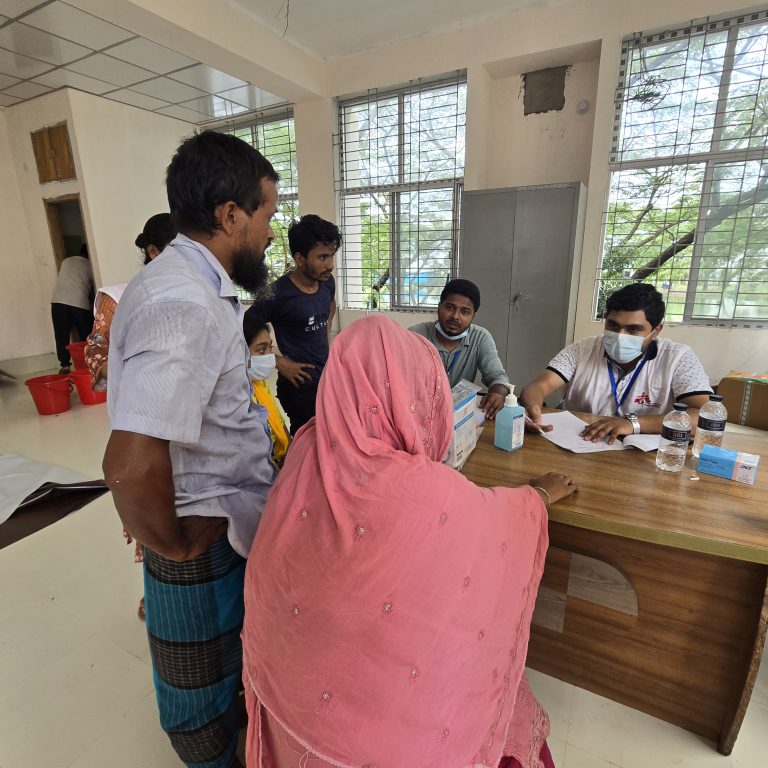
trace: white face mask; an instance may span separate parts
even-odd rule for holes
[[[455,335],[449,334],[446,330],[442,328],[439,322],[435,322],[435,330],[439,332],[441,335],[450,340],[458,340],[464,338],[468,333],[471,325],[466,328],[462,333]]]
[[[603,342],[605,350],[609,357],[615,361],[622,364],[628,363],[639,357],[642,353],[642,345],[647,337],[643,337],[606,330],[604,334]]]
[[[267,379],[271,375],[275,368],[276,364],[276,358],[274,353],[260,355],[251,355],[249,370],[252,379],[261,381]]]

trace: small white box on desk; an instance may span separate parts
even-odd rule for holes
[[[464,420],[454,426],[452,440],[445,463],[456,469],[460,469],[476,446],[478,431],[475,420],[474,412],[470,411],[465,417]]]
[[[704,445],[700,455],[697,470],[702,473],[709,474],[748,484],[754,484],[757,478],[757,474],[760,457],[758,455],[730,450],[710,445]]]
[[[476,416],[476,409],[479,402],[476,390],[460,382],[452,389],[453,405],[453,435],[445,463],[456,469],[460,469],[476,446],[478,435],[478,428]]]
[[[466,416],[474,411],[477,395],[477,391],[460,382],[452,389],[453,405],[453,421],[454,427],[463,422]]]

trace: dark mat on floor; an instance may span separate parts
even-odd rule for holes
[[[70,513],[79,509],[109,491],[103,480],[97,480],[69,484],[48,482],[42,485],[22,501],[8,519],[0,525],[0,549],[5,547],[61,519]]]

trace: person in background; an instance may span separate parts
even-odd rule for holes
[[[243,313],[234,284],[252,293],[267,285],[265,252],[275,236],[270,223],[277,210],[277,172],[257,150],[233,136],[206,129],[182,142],[167,169],[166,184],[171,215],[180,232],[159,258],[139,271],[123,293],[110,332],[108,413],[112,430],[103,461],[104,476],[123,524],[144,546],[144,577],[147,628],[160,721],[181,761],[193,768],[238,768],[236,750],[241,716],[243,587],[246,560],[276,470],[270,458],[271,447],[263,411],[251,407],[252,389],[247,375],[248,349],[243,336]]]
[[[541,425],[541,408],[546,398],[565,385],[564,409],[603,416],[584,429],[582,437],[595,442],[605,440],[611,445],[618,437],[640,433],[657,434],[661,432],[663,419],[676,401],[688,405],[692,424],[696,424],[698,409],[707,402],[712,391],[707,374],[700,360],[689,346],[661,337],[666,306],[660,293],[651,284],[633,283],[611,294],[607,299],[604,334],[580,340],[566,347],[551,360],[546,370],[522,390],[519,403],[525,407],[529,421],[527,429],[551,431],[552,425]]]
[[[309,213],[290,226],[288,232],[289,246],[295,262],[294,270],[275,281],[267,297],[256,300],[245,315],[264,323],[271,322],[274,328],[277,343],[281,354],[276,359],[278,373],[277,395],[290,422],[290,434],[295,435],[298,429],[314,416],[318,382],[328,356],[331,327],[336,308],[335,295],[335,282],[332,274],[335,254],[343,242],[337,225]]]
[[[70,342],[71,333],[74,327],[79,341],[85,341],[93,324],[93,314],[91,308],[91,301],[93,286],[93,277],[86,243],[80,249],[79,256],[68,256],[61,262],[51,301],[51,313],[57,356],[60,367],[59,374],[69,373],[71,365],[71,357],[67,346]]]
[[[426,338],[433,343],[440,354],[451,388],[464,378],[473,383],[479,371],[483,385],[489,390],[481,399],[480,406],[488,419],[492,419],[503,406],[506,395],[510,393],[510,382],[498,355],[496,345],[489,331],[472,323],[480,305],[480,293],[476,284],[464,279],[455,279],[448,282],[441,293],[437,311],[438,321],[420,323],[408,329]]]
[[[102,390],[106,388],[107,380],[108,359],[110,328],[118,303],[127,283],[101,287],[97,292],[94,304],[94,320],[92,330],[88,336],[85,351],[85,361],[94,381],[93,390]],[[145,224],[142,232],[136,237],[135,244],[141,251],[144,257],[144,266],[161,253],[166,246],[177,234],[169,213],[159,213],[149,218]]]
[[[317,415],[295,438],[269,499],[248,560],[245,590],[246,614],[243,631],[244,677],[249,718],[246,751],[249,766],[395,766],[399,768],[456,768],[474,765],[535,767],[553,766],[546,745],[548,718],[529,690],[523,673],[533,611],[548,543],[546,506],[577,490],[572,477],[550,473],[520,488],[480,488],[442,462],[452,436],[452,398],[443,366],[434,345],[378,314],[358,320],[336,338],[319,385]]]
[[[278,468],[282,467],[290,441],[289,435],[275,399],[266,380],[275,371],[276,363],[270,329],[268,325],[246,315],[244,319],[244,335],[251,354],[251,358],[249,371],[253,382],[253,398],[255,403],[266,409],[272,446],[272,459]]]

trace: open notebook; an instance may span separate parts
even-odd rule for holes
[[[621,450],[628,448],[636,448],[642,451],[649,451],[656,450],[659,446],[659,434],[648,434],[630,435],[616,441],[611,446],[606,441],[595,443],[585,440],[579,435],[588,424],[568,411],[559,412],[543,414],[541,418],[542,424],[553,424],[553,431],[541,433],[543,437],[558,446],[576,453],[586,453]]]

